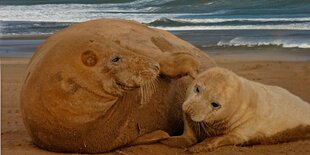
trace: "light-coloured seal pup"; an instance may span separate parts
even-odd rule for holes
[[[94,153],[107,152],[124,146],[148,143],[168,137],[168,133],[173,136],[181,133],[183,126],[181,106],[185,97],[185,90],[193,79],[187,75],[193,76],[199,70],[203,70],[214,65],[213,61],[204,53],[193,46],[165,31],[153,29],[133,21],[113,19],[100,19],[77,24],[61,30],[50,37],[37,49],[28,66],[25,79],[21,93],[21,108],[25,125],[33,141],[37,146],[51,151],[64,152]]]
[[[170,146],[187,147],[189,152],[194,152],[209,151],[221,146],[230,145],[245,145],[261,143],[277,143],[286,141],[310,138],[310,104],[286,90],[280,87],[266,85],[245,79],[226,69],[215,67],[199,74],[188,89],[186,100],[181,107],[185,113],[184,117],[186,122],[183,135],[170,138],[161,142]]]

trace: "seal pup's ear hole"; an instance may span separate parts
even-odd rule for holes
[[[98,59],[96,54],[92,51],[88,50],[88,51],[83,52],[81,56],[81,59],[84,65],[91,67],[91,66],[95,66],[97,62]]]
[[[221,105],[215,102],[212,102],[211,105],[214,110],[221,108]]]
[[[193,88],[194,93],[195,93],[199,94],[201,91],[201,89],[199,85],[195,85],[194,90]]]

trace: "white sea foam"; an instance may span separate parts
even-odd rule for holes
[[[166,18],[180,22],[203,23],[216,23],[234,21],[255,21],[259,22],[278,21],[310,21],[310,17],[288,18],[211,18],[197,19],[193,18],[196,16],[200,16],[216,14],[222,14],[226,11],[218,11],[210,13],[155,13],[159,9],[157,5],[163,4],[173,0],[155,1],[157,0],[139,0],[134,2],[124,3],[98,4],[53,4],[31,5],[4,5],[0,6],[0,20],[5,21],[34,21],[57,22],[80,22],[92,19],[101,18],[124,18],[129,19],[136,20],[140,22],[147,23],[155,21],[162,18]],[[185,16],[190,17],[194,19],[193,19],[181,18]]]
[[[135,2],[128,3],[114,4],[116,3],[108,4],[65,4],[67,5],[59,4],[30,5],[8,5],[0,6],[0,21],[22,21],[45,22],[82,22],[88,20],[102,18],[119,18],[135,20],[143,23],[147,23],[163,18],[176,18],[182,16],[210,15],[220,13],[222,12],[206,13],[154,13],[152,12],[158,8],[156,6],[152,7],[139,7],[137,6],[142,5],[142,1],[133,1]],[[153,0],[143,0],[143,5],[147,1],[153,1],[153,4],[157,2]]]
[[[15,33],[3,33],[3,30],[2,32],[0,27],[0,38],[3,37],[3,38],[15,36],[39,36],[37,35],[42,36],[48,36],[52,34],[54,33],[52,32],[39,32],[41,33],[35,32],[27,32],[19,33],[21,32]]]
[[[168,30],[243,30],[251,29],[286,30],[310,30],[310,17],[305,17],[261,18],[252,18],[244,17],[240,18],[237,16],[229,16],[230,18],[226,16],[222,18],[216,18],[207,15],[219,14],[223,15],[231,10],[223,10],[209,13],[160,13],[155,11],[160,10],[161,5],[174,0],[165,0],[161,1],[155,0],[136,0],[128,3],[116,3],[94,4],[60,4],[26,5],[0,5],[0,30],[4,34],[8,34],[10,33],[6,23],[1,24],[1,21],[18,21],[41,22],[81,22],[93,19],[104,18],[118,18],[134,20],[143,23],[150,23],[164,18],[173,20],[179,22],[198,23],[193,26],[155,26],[158,28]],[[240,25],[241,24],[248,24],[242,21],[265,22],[264,24]],[[234,22],[234,21],[238,22],[238,25],[231,24],[231,25],[224,24],[221,22]],[[45,27],[37,23],[34,27]],[[205,3],[205,5],[214,5],[211,1],[210,3]],[[216,23],[214,24],[203,24],[199,25],[199,23]],[[25,25],[20,25],[20,28],[24,28]],[[272,24],[268,22],[280,22]],[[19,28],[17,24],[15,29]],[[3,32],[4,29],[9,32]],[[174,24],[169,23],[170,25]],[[291,23],[296,22],[298,23]]]
[[[270,21],[277,22],[304,22],[309,21],[310,23],[310,17],[301,17],[297,18],[218,18],[200,19],[186,19],[178,18],[170,19],[179,22],[199,23],[219,23],[224,22],[241,21],[239,22],[245,21],[262,22],[272,22]]]
[[[239,37],[237,37],[229,41],[221,41],[217,43],[217,46],[245,46],[249,47],[262,46],[269,46],[271,45],[276,46],[280,46],[286,48],[310,48],[310,39],[304,39],[286,38],[277,38],[279,39],[265,38],[261,39],[255,38]]]
[[[188,26],[170,27],[156,27],[156,28],[173,31],[174,30],[181,30],[179,31],[186,30],[256,30],[260,29],[271,30],[310,30],[310,22],[306,22],[308,23],[289,24],[271,25],[247,25],[229,26]]]
[[[66,5],[56,4],[48,4],[44,5],[33,5],[5,6],[1,6],[0,13],[0,21],[28,21],[59,22],[82,22],[88,20],[100,18],[124,18],[129,19],[136,20],[140,22],[150,22],[160,18],[167,17],[175,17],[175,15],[164,14],[148,13],[139,13],[142,12],[149,12],[149,10],[154,8],[149,7],[145,8],[137,9],[122,7],[118,5],[114,7],[114,4],[100,4],[96,5],[90,4],[70,4]]]

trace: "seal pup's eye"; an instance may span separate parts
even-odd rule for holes
[[[111,60],[113,62],[118,62],[121,58],[118,56],[113,56]]]
[[[200,87],[197,85],[195,86],[193,91],[196,93],[200,93]]]
[[[221,108],[221,105],[215,102],[212,102],[211,105],[214,110]]]

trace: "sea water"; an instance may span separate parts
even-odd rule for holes
[[[231,46],[229,47],[243,46],[247,47],[270,46],[278,46],[282,48],[299,48],[306,49],[310,48],[310,0],[0,0],[0,37],[50,35],[58,30],[69,26],[73,24],[93,19],[104,18],[120,18],[134,20],[152,27],[167,30],[175,34],[201,48]]]

